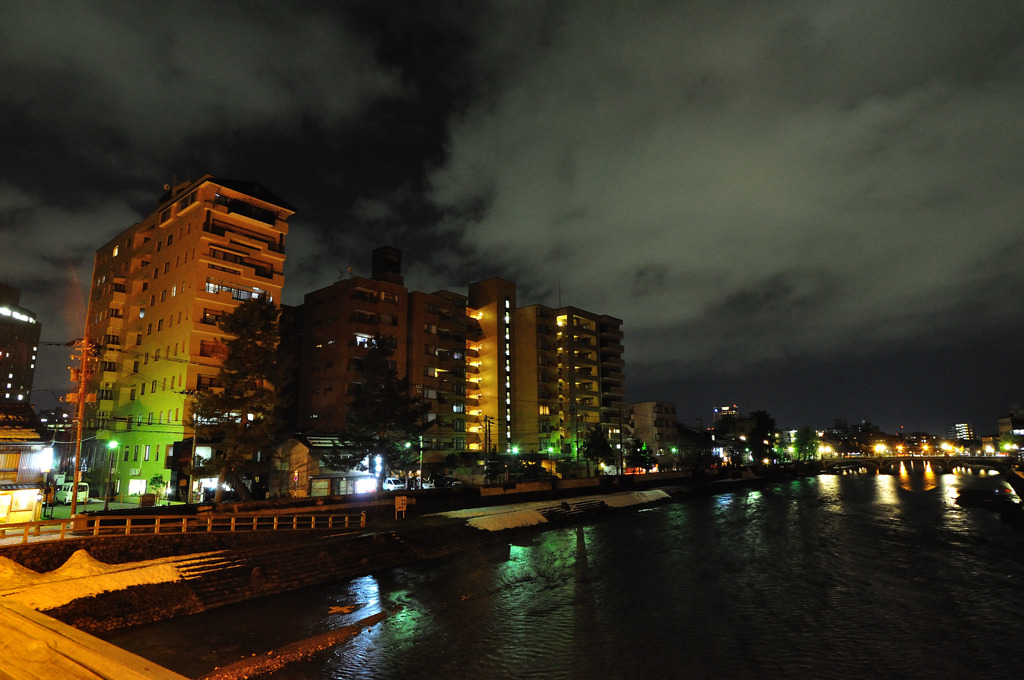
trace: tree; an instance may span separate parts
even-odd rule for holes
[[[794,460],[800,461],[809,460],[813,460],[816,456],[818,448],[818,441],[816,432],[811,426],[803,426],[797,430],[793,438]]]
[[[613,465],[615,462],[615,454],[605,435],[604,430],[600,424],[592,424],[587,430],[585,439],[582,445],[582,452],[586,460],[596,464],[603,463],[607,465]]]
[[[636,441],[628,449],[626,457],[626,468],[640,468],[649,471],[656,465],[656,458],[649,450],[646,443],[642,441]]]
[[[1024,436],[1016,434],[1010,433],[1001,436],[998,443],[999,452],[1009,455],[1017,455],[1024,446]]]
[[[379,456],[380,473],[377,479],[378,490],[382,489],[383,479],[393,471],[405,471],[417,465],[419,453],[419,437],[431,425],[425,421],[430,406],[420,398],[410,396],[407,379],[399,378],[395,364],[391,359],[395,344],[392,338],[377,335],[369,342],[367,352],[359,363],[361,381],[355,385],[353,399],[347,406],[342,443],[339,449],[323,457],[324,464],[334,469],[348,469],[369,464],[375,471]]]
[[[504,479],[507,468],[507,463],[493,450],[487,452],[484,462],[484,475],[485,483],[490,484],[495,484]]]
[[[156,474],[149,480],[148,485],[151,493],[162,495],[166,488],[166,482],[164,479],[162,474]]]
[[[748,438],[748,445],[754,461],[759,463],[764,459],[774,457],[773,452],[776,430],[775,420],[765,411],[755,411],[750,414],[754,424]]]
[[[214,501],[221,502],[226,481],[244,500],[253,497],[243,480],[272,471],[271,445],[280,431],[279,390],[283,375],[279,345],[278,308],[263,296],[244,301],[229,315],[221,319],[219,328],[233,337],[221,339],[223,360],[218,376],[220,388],[199,391],[192,409],[196,418],[198,436],[210,442],[215,451],[211,459],[203,462],[200,468],[203,474],[217,474],[218,484]]]

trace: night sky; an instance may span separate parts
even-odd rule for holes
[[[953,422],[972,422],[980,435],[996,431],[996,419],[1024,400],[1024,304],[1024,3],[985,1],[753,1],[387,2],[103,2],[33,0],[0,3],[0,280],[22,289],[22,304],[40,315],[44,341],[63,342],[82,335],[85,297],[95,249],[154,209],[163,185],[205,174],[260,182],[296,207],[287,254],[285,304],[352,272],[368,276],[371,250],[385,244],[403,249],[405,282],[412,290],[464,290],[468,282],[498,275],[518,283],[520,304],[572,305],[624,319],[628,399],[677,401],[679,421],[708,424],[713,407],[736,403],[741,411],[768,410],[785,428],[869,420],[889,431],[942,430]],[[35,387],[64,391],[68,348],[46,346],[41,353]],[[36,394],[39,407],[53,406],[48,393]]]

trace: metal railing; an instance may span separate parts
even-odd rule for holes
[[[366,512],[358,514],[269,513],[247,514],[163,515],[111,515],[79,516],[66,519],[55,519],[18,523],[0,524],[0,538],[21,537],[21,544],[27,544],[32,537],[41,540],[54,540],[116,536],[204,533],[313,530],[339,530],[366,526]]]

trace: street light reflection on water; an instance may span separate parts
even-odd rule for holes
[[[1007,483],[999,475],[966,471],[931,476],[921,467],[908,469],[907,481],[895,474],[823,475],[660,506],[647,512],[623,512],[598,523],[546,531],[507,544],[243,605],[214,619],[205,614],[190,625],[169,621],[145,635],[169,648],[157,662],[181,660],[179,650],[202,644],[174,637],[187,628],[233,621],[235,638],[249,634],[244,625],[272,621],[293,640],[354,623],[382,610],[392,612],[389,618],[339,645],[267,678],[492,678],[811,677],[833,680],[851,677],[921,677],[921,668],[942,668],[946,676],[1004,678],[1003,658],[990,654],[990,641],[1024,635],[1024,588],[993,588],[994,583],[1014,584],[1024,580],[1024,534],[1000,522],[995,513],[962,509],[954,503],[959,488],[998,489]],[[331,608],[357,607],[349,613],[330,614]],[[934,640],[958,640],[956,645],[934,645]]]

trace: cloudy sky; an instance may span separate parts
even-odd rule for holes
[[[297,207],[289,240],[286,304],[353,271],[368,275],[371,249],[388,244],[403,249],[406,284],[414,290],[464,290],[467,282],[498,275],[518,283],[520,304],[573,305],[624,319],[628,399],[677,401],[680,421],[708,423],[715,405],[769,411],[783,427],[869,420],[890,431],[930,430],[968,420],[983,434],[1024,395],[1024,259],[1024,2],[979,0],[539,1],[192,2],[0,2],[0,280],[22,289],[22,304],[40,315],[44,341],[61,342],[80,336],[94,249],[153,210],[164,184],[205,174],[259,181]],[[66,384],[66,347],[45,347],[35,387],[62,390]]]

